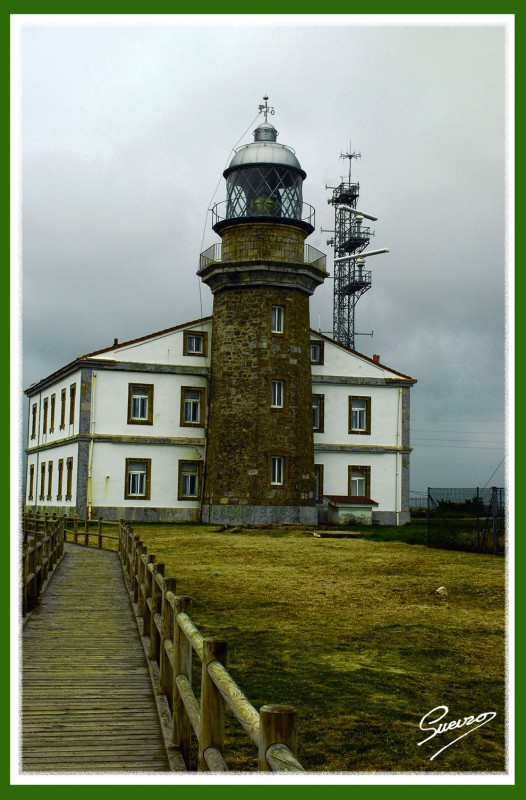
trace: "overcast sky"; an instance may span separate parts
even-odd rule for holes
[[[368,356],[378,352],[384,364],[418,379],[411,400],[412,438],[411,491],[424,493],[428,486],[466,486],[505,485],[504,465],[495,470],[504,457],[506,284],[506,88],[507,34],[501,17],[441,19],[439,24],[414,24],[414,18],[397,17],[394,25],[352,16],[320,18],[251,17],[249,26],[202,16],[197,25],[178,15],[170,17],[114,17],[110,26],[101,18],[28,18],[21,28],[21,107],[20,146],[22,177],[22,383],[25,388],[82,354],[212,313],[212,296],[196,277],[199,253],[219,238],[212,230],[209,208],[226,197],[222,174],[235,146],[250,142],[262,96],[268,93],[280,142],[293,147],[305,172],[304,200],[316,208],[316,229],[308,242],[327,253],[332,274],[332,249],[326,245],[334,222],[329,189],[348,175],[348,162],[339,156],[351,148],[362,156],[352,162],[352,179],[360,182],[360,209],[378,217],[370,247],[389,247],[391,253],[371,259],[373,287],[357,304],[356,331],[375,335],[356,337],[356,348]],[[333,282],[328,279],[311,300],[311,326],[331,331]]]

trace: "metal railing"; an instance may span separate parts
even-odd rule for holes
[[[211,210],[212,214],[212,227],[229,219],[244,220],[242,219],[250,220],[271,219],[276,222],[284,221],[285,222],[300,222],[305,223],[315,228],[315,208],[309,204],[303,202],[301,205],[301,211],[297,217],[281,216],[277,214],[265,211],[264,205],[256,216],[248,214],[237,214],[233,216],[227,213],[227,201],[225,200],[214,205]]]
[[[322,271],[326,271],[326,255],[309,244],[304,244],[303,263],[308,264]],[[199,265],[199,271],[213,263],[218,263],[222,261],[222,241],[212,245],[200,254]],[[260,260],[259,256],[253,260]]]

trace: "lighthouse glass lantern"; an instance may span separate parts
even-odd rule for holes
[[[226,180],[227,196],[225,220],[246,219],[293,220],[302,221],[302,184],[306,174],[301,168],[299,162],[291,148],[276,142],[278,133],[272,124],[265,122],[258,126],[254,132],[254,142],[239,148],[224,173]]]

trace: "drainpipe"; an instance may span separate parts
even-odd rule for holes
[[[398,388],[398,402],[397,423],[396,446],[397,444],[396,459],[395,503],[395,513],[396,525],[398,526],[400,522],[400,481],[401,478],[400,473],[400,463],[401,455],[399,451],[401,444],[401,421],[402,399],[402,389]]]
[[[94,441],[95,419],[95,401],[96,379],[96,373],[92,372],[91,394],[90,407],[90,437],[88,455],[87,488],[87,519],[92,520],[92,504],[93,500],[92,493],[92,472],[93,450]]]

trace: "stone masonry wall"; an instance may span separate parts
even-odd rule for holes
[[[213,505],[296,506],[314,506],[314,483],[309,316],[309,297],[300,290],[271,286],[227,288],[214,296],[214,322],[204,503]],[[270,459],[273,454],[285,456],[285,480],[283,486],[270,486]],[[285,408],[275,409],[270,408],[270,381],[273,377],[285,381]],[[271,333],[271,309],[273,304],[285,306],[285,328],[282,334]]]

